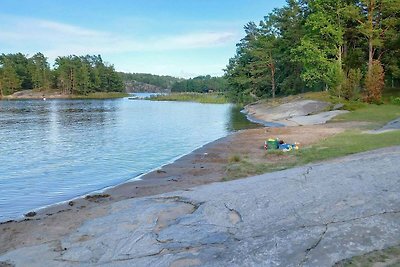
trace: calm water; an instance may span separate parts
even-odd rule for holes
[[[231,105],[219,105],[173,102],[154,102],[142,100],[130,100],[126,99],[112,100],[59,100],[37,101],[0,101],[0,222],[21,216],[28,211],[69,199],[132,179],[192,151],[198,147],[224,136],[232,131],[250,126],[243,115]]]

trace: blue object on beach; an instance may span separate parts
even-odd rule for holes
[[[292,145],[288,144],[280,144],[279,147],[280,150],[287,150],[288,151],[292,150],[293,146],[292,148]]]

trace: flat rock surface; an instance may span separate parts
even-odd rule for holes
[[[296,116],[287,120],[288,122],[292,122],[300,126],[306,125],[310,125],[325,124],[325,123],[338,115],[347,113],[350,111],[340,110],[336,110],[332,111],[322,112],[314,115],[302,116]]]
[[[392,121],[391,121],[384,126],[382,128],[370,131],[368,132],[371,133],[377,133],[377,134],[389,131],[396,130],[400,130],[400,117],[396,119]]]
[[[400,159],[400,146],[355,155],[330,161],[230,182],[209,184],[184,191],[179,191],[155,196],[124,200],[111,204],[105,214],[96,218],[86,220],[79,228],[68,233],[61,238],[26,247],[22,245],[8,251],[0,256],[0,265],[9,264],[19,266],[331,266],[339,260],[389,246],[397,245],[400,240],[400,170],[398,166]]]
[[[268,123],[273,123],[285,126],[313,125],[317,124],[321,124],[346,111],[337,111],[339,110],[324,112],[330,105],[329,103],[321,101],[311,100],[298,100],[296,101],[292,101],[278,106],[272,107],[264,103],[257,103],[246,106],[245,109],[248,115],[249,119],[258,122],[266,122],[266,126],[269,126]]]

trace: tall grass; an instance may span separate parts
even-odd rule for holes
[[[158,101],[173,101],[194,102],[203,103],[220,104],[224,104],[229,103],[228,99],[223,95],[216,93],[170,93],[172,94],[162,95],[158,95],[152,96],[148,98],[149,100]]]
[[[121,98],[129,96],[128,94],[120,92],[97,92],[93,93],[90,93],[86,95],[72,95],[68,96],[68,98],[73,99],[108,99]]]

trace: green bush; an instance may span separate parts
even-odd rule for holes
[[[396,105],[400,105],[400,97],[391,97],[390,100],[392,104]]]

